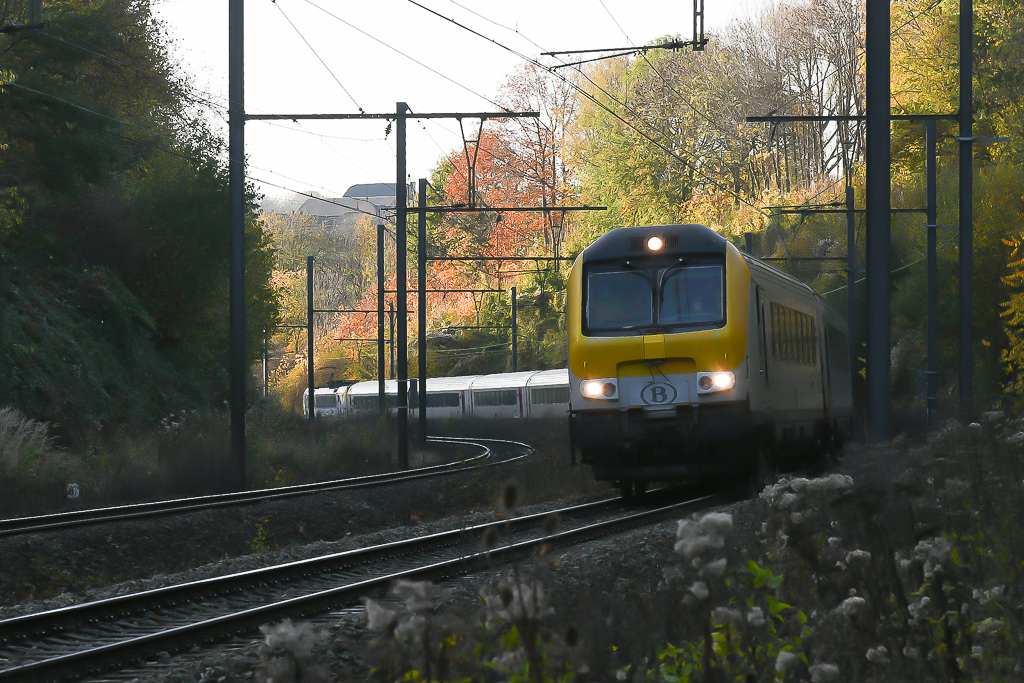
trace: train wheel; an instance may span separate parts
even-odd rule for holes
[[[633,485],[634,494],[637,496],[642,496],[647,491],[648,487],[648,481],[635,481]]]
[[[634,492],[633,481],[626,480],[618,482],[618,487],[620,491],[622,498],[627,500],[633,498]]]

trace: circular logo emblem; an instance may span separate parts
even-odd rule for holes
[[[650,382],[641,389],[640,396],[641,400],[646,404],[651,405],[665,404],[674,403],[677,395],[675,387],[669,383],[655,382]]]

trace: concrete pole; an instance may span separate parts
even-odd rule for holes
[[[314,257],[308,255],[307,260],[307,369],[308,391],[308,418],[312,423],[315,419],[315,387],[314,364],[314,305],[313,301],[314,265]]]
[[[871,433],[879,440],[889,439],[890,417],[890,261],[891,192],[890,185],[890,0],[866,0],[866,202],[867,352],[867,393],[868,425]]]
[[[973,204],[973,0],[961,0],[960,8],[959,73],[959,292],[959,394],[961,419],[968,422],[973,416],[972,355]]]
[[[419,378],[418,393],[418,427],[420,443],[425,446],[427,437],[426,395],[427,367],[427,342],[426,338],[427,316],[426,282],[427,218],[427,181],[424,177],[418,181],[418,294],[417,298],[418,314],[418,345],[419,363],[418,374]]]
[[[229,393],[232,478],[228,488],[242,490],[245,486],[246,452],[245,433],[246,368],[245,357],[245,290],[244,237],[245,231],[244,174],[244,0],[229,0],[229,310]]]
[[[377,347],[378,373],[378,404],[380,415],[385,414],[385,403],[384,405],[386,364],[384,326],[385,270],[385,257],[384,253],[385,239],[385,224],[378,224],[377,229]]]
[[[397,352],[398,378],[397,415],[398,456],[399,469],[408,469],[408,348],[407,331],[408,315],[407,284],[407,219],[406,152],[406,114],[409,108],[405,102],[399,102],[396,106],[396,233],[397,250],[396,259],[397,280],[396,285],[398,304]]]
[[[511,289],[511,341],[512,363],[512,372],[518,372],[518,336],[517,313],[517,289],[514,285]]]
[[[933,118],[926,121],[926,150],[927,238],[927,339],[926,406],[927,424],[932,425],[937,409],[937,170],[936,149],[937,145],[936,120]]]

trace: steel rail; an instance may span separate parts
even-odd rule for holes
[[[45,659],[0,671],[0,680],[61,680],[99,674],[157,659],[160,652],[175,654],[254,633],[260,624],[288,617],[305,619],[327,611],[352,605],[360,597],[377,593],[397,579],[442,579],[469,573],[527,556],[538,546],[553,548],[584,542],[655,522],[688,509],[730,501],[724,494],[712,494],[506,545],[495,549],[468,553],[454,558],[352,582],[347,584],[201,621]],[[524,523],[585,506],[574,507],[471,527],[473,531],[517,522]],[[609,504],[617,499],[587,504],[592,507]],[[364,549],[369,552],[386,546]],[[466,532],[460,530],[446,534]]]
[[[4,537],[100,523],[130,520],[172,514],[180,514],[237,505],[245,505],[330,491],[347,490],[427,478],[461,472],[483,466],[488,467],[513,462],[533,452],[529,445],[495,439],[465,439],[453,437],[429,437],[429,441],[476,446],[484,449],[484,453],[462,460],[397,472],[382,473],[329,481],[258,490],[141,503],[0,520],[0,538]],[[493,451],[479,442],[506,443],[527,447],[528,452],[518,456],[480,464],[466,464],[489,460]]]
[[[488,528],[521,529],[542,521],[554,512],[543,512],[371,546],[266,567],[198,580],[0,620],[0,647],[35,636],[37,638],[47,633],[59,633],[69,630],[66,626],[94,621],[109,621],[121,615],[137,613],[140,609],[151,610],[167,605],[176,606],[221,592],[302,577],[312,571],[322,573],[344,565],[363,564],[398,554],[422,551],[431,547],[439,547],[473,538],[475,543]],[[589,513],[621,503],[620,498],[614,497],[554,511],[562,515]]]

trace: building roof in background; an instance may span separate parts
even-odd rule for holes
[[[395,197],[396,193],[396,185],[392,183],[371,183],[367,184],[357,184],[350,187],[344,194],[345,197],[360,198]]]

